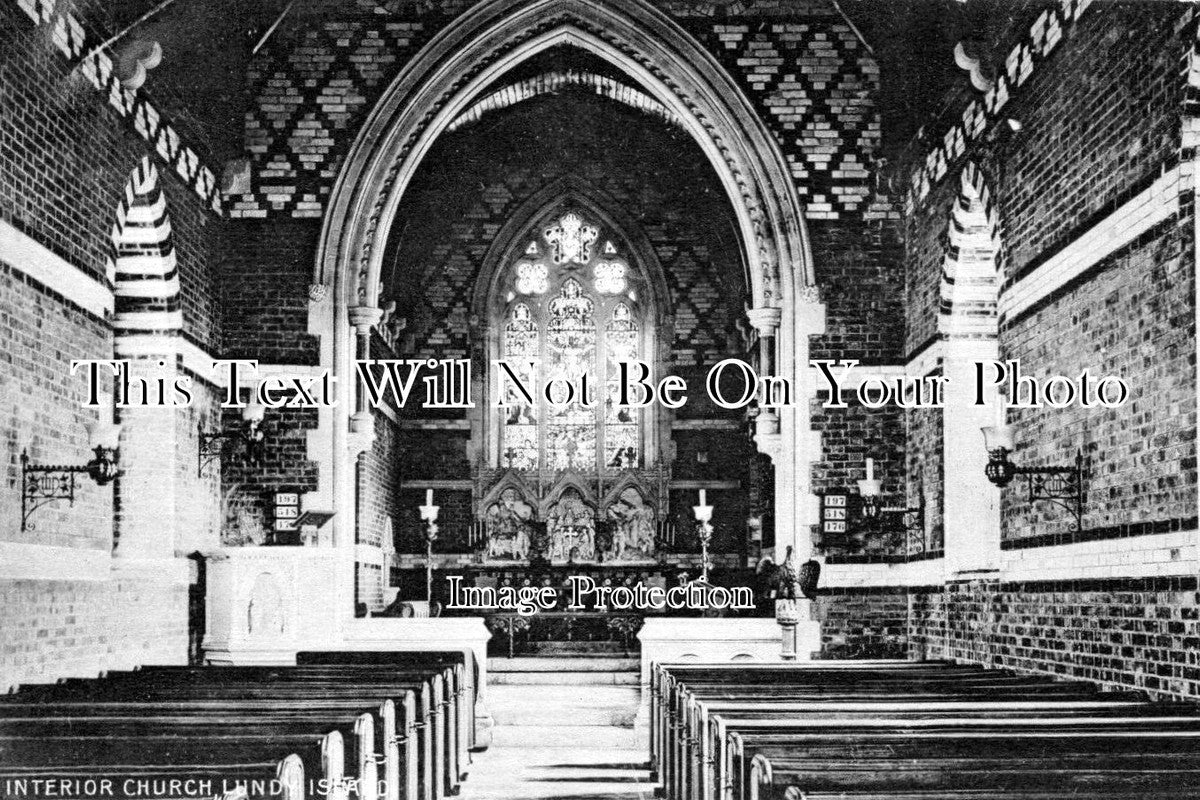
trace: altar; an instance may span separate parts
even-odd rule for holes
[[[488,565],[543,563],[554,565],[598,563],[619,564],[655,564],[661,546],[674,539],[673,526],[666,522],[662,491],[638,471],[628,471],[616,481],[585,480],[583,476],[569,473],[541,492],[520,473],[510,470],[502,474],[477,502],[478,513],[471,530],[470,545],[480,553],[482,562]]]

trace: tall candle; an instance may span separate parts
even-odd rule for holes
[[[874,460],[871,458],[866,458],[866,480],[874,480]]]
[[[699,489],[699,505],[703,506],[707,505],[706,500],[706,489]]]
[[[433,506],[433,490],[428,488],[426,492],[425,505],[428,506]]]

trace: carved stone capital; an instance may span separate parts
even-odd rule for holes
[[[764,337],[774,336],[780,325],[782,316],[782,309],[778,307],[759,307],[746,310],[751,325]]]
[[[373,327],[378,324],[383,316],[383,310],[377,307],[360,305],[348,308],[348,317],[350,324],[354,326],[359,335],[367,335]]]

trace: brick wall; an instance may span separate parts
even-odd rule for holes
[[[960,582],[912,591],[911,653],[914,657],[959,659],[997,667],[1094,681],[1108,688],[1143,689],[1155,697],[1196,699],[1200,694],[1200,662],[1197,658],[1200,608],[1195,576],[1178,578],[1119,579],[1047,582]]]
[[[0,320],[0,349],[5,367],[0,372],[0,424],[5,435],[4,456],[5,479],[0,485],[0,540],[108,550],[112,543],[112,490],[83,479],[73,508],[60,501],[41,508],[31,518],[34,527],[24,532],[20,530],[21,453],[27,450],[32,462],[40,464],[82,463],[88,452],[88,439],[84,423],[96,418],[96,413],[80,407],[87,400],[84,376],[69,377],[71,359],[112,357],[111,332],[105,322],[0,261],[0,306],[6,310]]]
[[[1140,240],[1101,261],[1084,283],[1008,322],[1003,331],[1002,357],[1020,359],[1030,373],[1040,376],[1060,374],[1074,377],[1087,368],[1097,375],[1124,375],[1131,389],[1128,403],[1112,411],[1077,407],[1014,410],[1009,419],[1019,433],[1014,461],[1031,464],[1069,463],[1080,449],[1087,460],[1087,507],[1083,525],[1090,536],[1122,535],[1119,527],[1133,523],[1148,526],[1189,518],[1195,527],[1196,506],[1195,327],[1194,227],[1190,216],[1158,227]],[[1062,514],[1044,504],[1029,505],[1018,486],[1010,486],[1003,494],[1003,541],[1044,537],[1053,542],[1070,533]]]
[[[112,230],[120,200],[132,171],[144,155],[155,151],[90,82],[63,57],[51,35],[52,25],[34,27],[15,3],[0,4],[0,26],[5,30],[0,61],[0,99],[9,117],[0,133],[0,219],[17,227],[97,281],[106,282],[106,266],[112,257]],[[160,184],[166,194],[179,272],[186,334],[202,346],[215,349],[220,338],[213,272],[221,221],[207,204],[167,166],[160,165]]]
[[[822,437],[822,457],[812,466],[812,482],[814,494],[857,494],[857,481],[866,477],[865,458],[875,459],[875,477],[882,481],[881,492],[889,500],[905,496],[905,414],[890,405],[877,410],[865,408],[853,400],[851,391],[845,394],[848,408],[824,408],[824,395],[811,403],[812,426]],[[852,509],[847,534],[816,533],[817,550],[826,555],[900,556],[907,554],[907,543],[902,535],[893,533],[871,532],[861,525],[856,509]]]
[[[907,592],[903,587],[891,588],[854,588],[826,589],[812,604],[814,617],[821,625],[821,658],[840,659],[860,659],[905,658],[908,651],[908,627],[909,601]]]
[[[88,4],[0,3],[0,102],[6,118],[0,129],[0,223],[21,233],[5,232],[6,253],[0,254],[0,347],[5,363],[0,372],[0,430],[6,479],[0,487],[0,543],[9,548],[0,585],[0,686],[154,663],[178,662],[187,658],[187,583],[150,581],[109,572],[115,525],[134,512],[133,497],[149,497],[142,486],[117,510],[120,486],[100,487],[81,475],[74,506],[60,500],[39,509],[31,518],[34,528],[20,531],[20,453],[26,449],[38,464],[81,464],[89,457],[83,423],[97,414],[82,407],[84,380],[69,376],[71,359],[113,358],[112,321],[104,310],[118,209],[134,169],[147,156],[156,163],[170,221],[179,279],[184,338],[204,351],[218,352],[221,332],[214,273],[223,228],[212,173],[143,92],[111,92],[108,56],[72,62],[107,37],[84,18]],[[216,477],[197,475],[196,430],[201,416],[212,413],[212,393],[200,384],[193,409],[158,411],[154,421],[134,426],[123,434],[122,460],[128,473],[116,483],[129,488],[142,479],[134,467],[162,466],[155,479],[174,487],[157,512],[169,514],[146,539],[164,556],[211,547],[217,539]],[[39,546],[67,548],[50,552],[72,580],[22,579],[46,556]],[[141,444],[156,437],[162,462],[151,462]],[[52,289],[27,276],[35,273],[54,284]]]
[[[0,583],[0,692],[20,683],[44,683],[67,677],[93,677],[103,670],[130,669],[142,664],[186,663],[187,653],[187,586],[116,580],[90,582],[14,580]]]
[[[1014,462],[1035,466],[1068,463],[1080,449],[1086,458],[1084,531],[1070,531],[1065,511],[1048,503],[1029,504],[1017,482],[1000,494],[1004,551],[995,580],[958,580],[908,589],[909,656],[956,659],[1031,672],[1068,676],[1170,697],[1197,697],[1195,553],[1195,236],[1190,178],[1176,180],[1186,75],[1178,67],[1195,39],[1193,9],[1169,4],[1095,3],[1075,22],[1076,7],[1010,6],[985,25],[1007,100],[957,87],[947,93],[942,119],[926,123],[925,137],[910,148],[912,205],[905,227],[907,322],[905,346],[913,363],[938,341],[938,296],[943,262],[952,251],[948,230],[964,164],[977,164],[998,213],[1002,286],[998,338],[1002,358],[1021,358],[1027,374],[1077,376],[1080,370],[1124,376],[1132,389],[1128,405],[1114,410],[1044,408],[1009,413],[1019,441]],[[981,441],[946,442],[937,419],[922,412],[908,414],[908,481],[924,480],[933,523],[938,512],[930,491],[957,448],[981,446]],[[887,586],[857,589],[878,603],[898,590]],[[975,133],[956,139],[951,125],[973,127],[986,117]],[[1009,63],[1002,62],[1011,49],[1027,45]],[[858,635],[867,647],[876,639],[869,630]],[[971,525],[970,520],[945,520],[943,525]],[[1021,123],[1015,133],[1005,119]]]
[[[220,301],[224,314],[224,353],[227,358],[256,359],[265,364],[316,365],[318,339],[308,333],[309,286],[312,282],[319,227],[317,222],[275,219],[268,223],[251,220],[233,220],[229,222],[220,272],[221,280]]]

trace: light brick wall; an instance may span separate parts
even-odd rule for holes
[[[70,377],[70,360],[111,357],[111,333],[106,322],[24,275],[20,269],[0,260],[0,352],[4,353],[0,377],[0,427],[5,439],[3,455],[6,478],[0,485],[0,541],[108,550],[112,543],[113,488],[97,486],[85,476],[77,476],[77,498],[72,508],[64,500],[44,506],[31,516],[32,529],[21,531],[21,452],[27,450],[33,464],[83,464],[91,457],[84,423],[96,418],[96,412],[81,408],[87,397],[84,376]]]
[[[79,465],[91,458],[83,423],[97,414],[82,407],[84,380],[69,374],[71,359],[113,358],[112,295],[106,267],[113,252],[112,232],[125,187],[137,163],[147,156],[157,164],[173,233],[184,323],[182,346],[191,364],[220,349],[220,324],[212,267],[219,253],[223,222],[214,212],[215,180],[164,121],[152,119],[152,105],[144,93],[125,95],[98,89],[94,60],[78,66],[70,60],[97,43],[94,29],[65,38],[54,35],[58,20],[95,12],[95,6],[3,2],[0,10],[5,46],[0,49],[0,89],[6,117],[0,135],[0,350],[4,355],[0,375],[0,455],[7,478],[0,485],[0,545],[6,549],[0,577],[0,686],[154,663],[178,662],[187,658],[187,572],[173,557],[176,551],[208,548],[216,542],[216,482],[196,475],[196,428],[199,414],[211,413],[212,394],[196,386],[197,407],[180,412],[164,409],[138,418],[121,458],[129,488],[143,478],[118,511],[115,486],[100,487],[80,475],[74,507],[57,500],[32,515],[35,529],[20,531],[20,452],[27,447],[34,462]],[[126,521],[141,504],[140,534],[162,552],[164,569],[137,575],[113,568],[114,525],[118,516]],[[32,19],[39,6],[53,11],[49,21]],[[180,369],[175,347],[167,352],[169,369]],[[41,580],[57,573],[72,580]],[[192,167],[179,169],[179,158],[188,159]],[[164,483],[174,490],[155,493]]]
[[[129,669],[141,664],[170,664],[187,663],[187,586],[120,580],[84,582],[4,580],[0,582],[0,693],[19,683],[52,682],[63,677],[93,677],[103,670]]]

